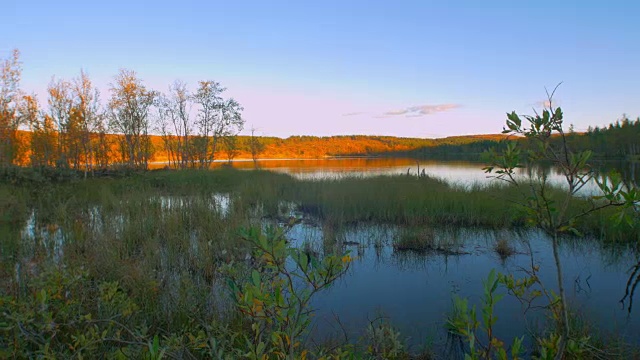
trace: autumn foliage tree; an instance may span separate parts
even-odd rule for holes
[[[201,81],[195,94],[190,93],[185,83],[177,80],[169,89],[169,93],[160,97],[158,102],[160,119],[159,127],[169,162],[178,168],[195,167],[208,168],[215,159],[221,146],[232,159],[238,153],[234,147],[236,134],[241,130],[244,122],[241,116],[242,107],[233,98],[225,99],[221,96],[225,90],[219,83],[212,81]],[[195,116],[191,113],[195,109]]]
[[[30,165],[36,167],[50,167],[55,166],[56,155],[57,151],[57,132],[52,118],[46,114],[42,114],[36,95],[24,95],[19,107],[19,112],[22,123],[27,125],[30,131]]]
[[[214,160],[221,139],[228,136],[235,136],[238,132],[242,130],[244,123],[241,113],[243,110],[242,106],[233,98],[225,99],[221,96],[226,89],[222,87],[220,83],[213,81],[201,81],[194,97],[198,110],[196,121],[198,134],[194,139],[194,154],[197,158],[198,162],[202,168],[208,168]]]
[[[265,146],[263,142],[256,136],[254,136],[255,130],[256,129],[252,128],[251,133],[249,145],[250,151],[254,164],[254,165],[257,169],[257,161],[260,154],[265,151]]]
[[[74,122],[74,130],[76,143],[80,154],[76,169],[82,163],[84,168],[85,178],[89,171],[93,170],[96,155],[95,150],[97,147],[95,134],[104,129],[103,121],[104,117],[100,102],[98,90],[94,86],[85,71],[81,71],[80,76],[72,82],[73,106],[76,118]]]
[[[149,136],[150,126],[150,110],[157,96],[156,92],[147,89],[134,71],[123,69],[115,78],[115,82],[111,88],[111,96],[108,106],[109,125],[112,130],[123,135],[120,142],[120,148],[122,159],[129,167],[146,169],[152,152],[152,148]]]
[[[175,167],[184,168],[194,165],[193,149],[191,138],[194,126],[191,111],[194,104],[194,98],[189,92],[185,83],[180,81],[175,81],[169,88],[168,94],[159,96],[159,105],[160,131],[162,136],[165,149],[167,151],[168,159]]]
[[[57,165],[60,167],[69,167],[69,149],[72,142],[70,138],[70,132],[73,103],[71,95],[71,85],[68,81],[53,78],[47,89],[48,95],[49,115],[54,122],[58,132],[57,151]]]
[[[239,152],[238,141],[236,136],[226,136],[222,139],[223,145],[224,150],[228,161],[229,165],[237,155],[238,156]]]
[[[20,123],[20,118],[17,113],[18,104],[20,100],[20,93],[19,84],[22,70],[18,50],[14,50],[10,58],[2,61],[0,72],[0,165],[4,167],[15,164],[17,158],[18,148],[17,133]]]
[[[209,167],[216,157],[223,141],[228,143],[226,154],[232,157],[239,153],[235,147],[235,137],[244,124],[241,114],[243,109],[235,99],[222,97],[225,90],[219,83],[212,81],[202,81],[194,93],[189,92],[185,83],[177,81],[171,86],[168,94],[163,96],[147,88],[132,70],[121,70],[111,85],[111,94],[104,107],[101,102],[98,90],[83,70],[77,78],[69,80],[53,77],[47,88],[46,108],[41,108],[35,95],[23,95],[19,88],[21,68],[17,49],[12,57],[2,62],[2,72],[0,97],[0,163],[4,166],[30,164],[35,167],[49,167],[53,166],[83,171],[85,176],[98,168],[106,168],[116,161],[130,168],[146,169],[153,154],[152,128],[160,129],[169,160],[177,167]],[[160,121],[158,128],[152,123],[152,109],[157,107]]]

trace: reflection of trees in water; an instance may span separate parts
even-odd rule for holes
[[[562,237],[560,248],[563,253],[574,258],[582,256],[586,253],[593,253],[596,249],[595,253],[598,254],[599,259],[605,266],[625,266],[636,261],[636,257],[640,255],[640,248],[632,244],[620,242],[604,242],[599,240],[595,237],[584,237],[582,238],[570,236]]]
[[[618,160],[614,161],[595,161],[592,163],[591,170],[593,171],[596,178],[601,179],[612,172],[615,172],[621,175],[623,183],[628,189],[631,185],[637,187],[640,180],[640,162],[636,161],[623,161]],[[528,164],[523,168],[519,169],[518,174],[522,176],[526,176],[535,179],[545,175],[551,179],[562,176],[562,173],[560,169],[544,163],[538,163],[534,164]],[[590,169],[585,169],[583,170],[587,171]]]
[[[637,288],[640,283],[640,261],[630,269],[630,274],[626,286],[624,295],[620,301],[622,305],[627,307],[627,310],[630,315],[633,307],[633,302],[635,294]]]
[[[616,271],[622,272],[626,270],[628,277],[623,289],[616,288],[616,294],[625,291],[619,301],[623,308],[627,310],[628,314],[632,313],[634,302],[634,298],[640,286],[640,243],[635,244],[612,242],[603,242],[591,237],[584,238],[564,237],[561,246],[561,250],[566,255],[571,255],[572,258],[579,258],[585,253],[595,249],[603,265],[614,267]],[[575,288],[577,292],[585,291],[592,292],[591,286],[588,281],[591,276],[590,272],[584,277],[578,275],[573,279]]]
[[[449,331],[447,335],[444,352],[444,358],[449,359],[464,359],[466,352],[466,347],[465,342],[463,336],[453,333]]]
[[[428,261],[435,258],[437,256],[433,254],[418,253],[413,251],[392,251],[390,258],[391,264],[398,269],[403,271],[412,270],[422,270],[426,271],[428,267],[427,266]]]
[[[640,162],[636,161],[602,161],[593,163],[593,169],[596,173],[600,177],[612,172],[616,172],[621,175],[623,183],[627,186],[633,186],[638,187],[640,176]]]
[[[610,161],[597,163],[596,171],[602,176],[614,171],[620,174],[624,185],[627,189],[638,188],[640,177],[640,162],[631,160],[633,161]],[[637,289],[640,284],[640,259],[636,264],[629,268],[628,272],[629,276],[625,288],[625,292],[620,301],[623,307],[626,307],[627,312],[631,314]],[[640,215],[638,207],[636,207],[636,219]],[[633,251],[637,253],[638,249],[634,247]],[[636,246],[640,246],[639,242]]]

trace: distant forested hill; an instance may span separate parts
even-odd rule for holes
[[[264,145],[264,150],[259,154],[259,158],[283,159],[288,158],[311,159],[338,156],[386,156],[441,159],[479,159],[482,153],[492,147],[500,149],[509,141],[519,141],[526,145],[526,139],[509,137],[499,134],[477,135],[457,136],[435,139],[405,138],[386,136],[367,136],[363,135],[320,137],[312,136],[292,136],[287,138],[267,137],[257,137],[258,141]],[[603,128],[595,127],[583,133],[570,132],[565,135],[569,138],[569,143],[574,150],[592,150],[597,158],[615,159],[640,158],[640,118],[633,121],[625,117]],[[152,152],[151,161],[158,162],[167,161],[168,156],[164,146],[164,139],[160,136],[151,135]],[[31,154],[29,145],[32,141],[30,132],[20,131],[18,138],[20,153],[19,159],[22,164],[28,164]],[[236,141],[236,159],[251,159],[250,136],[237,136]],[[118,161],[120,151],[119,145],[122,135],[107,135],[110,148],[107,152],[113,157],[112,161]],[[227,159],[226,149],[221,145],[215,158],[220,160]]]
[[[599,156],[606,158],[638,158],[640,155],[640,117],[633,121],[625,116],[620,120],[615,122],[604,128],[595,127],[595,128],[590,127],[587,132],[571,138],[571,142],[572,146],[578,149],[589,149]]]
[[[633,121],[625,117],[603,128],[590,127],[587,132],[576,132],[570,131],[565,135],[573,151],[592,150],[595,158],[606,159],[640,159],[640,117]],[[473,142],[470,137],[463,137],[457,141],[445,141],[452,138],[441,139],[439,144],[425,146],[407,151],[392,151],[379,155],[396,156],[402,156],[422,158],[465,158],[469,159],[478,158],[485,151],[491,148],[502,149],[508,141],[517,141],[526,146],[527,139],[519,138],[494,137],[488,136],[484,138],[477,138]]]
[[[495,140],[504,139],[503,135],[479,135],[459,136],[436,139],[402,138],[387,136],[373,136],[356,135],[352,136],[336,136],[326,137],[304,136],[293,136],[285,139],[272,137],[260,137],[260,141],[267,147],[260,157],[267,158],[320,158],[330,156],[363,156],[380,155],[396,153],[409,153],[417,149],[438,147],[448,145],[457,146],[485,141],[489,139]],[[250,137],[246,136],[238,136],[238,147],[241,152],[241,157],[248,154]]]

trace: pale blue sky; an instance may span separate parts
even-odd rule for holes
[[[69,78],[85,68],[106,96],[109,81],[122,67],[136,70],[147,85],[163,92],[174,79],[182,79],[194,86],[198,80],[211,79],[221,81],[245,108],[246,124],[256,126],[262,134],[281,136],[295,135],[370,134],[425,137],[500,132],[507,110],[528,111],[545,97],[544,89],[563,81],[557,98],[567,115],[567,121],[580,129],[617,120],[623,112],[633,117],[640,115],[640,28],[637,23],[640,5],[632,1],[360,1],[95,1],[4,0],[0,17],[0,57],[7,57],[12,48],[20,48],[24,65],[23,88],[40,94],[41,102],[45,100],[43,92],[52,75]]]

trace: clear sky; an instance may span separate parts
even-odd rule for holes
[[[6,58],[14,47],[20,49],[24,66],[22,88],[38,93],[41,102],[45,102],[44,90],[52,75],[65,78],[75,77],[83,67],[108,97],[107,86],[120,67],[136,70],[147,85],[163,92],[177,78],[195,86],[198,80],[219,80],[244,107],[247,127],[256,126],[260,134],[280,136],[299,135],[367,134],[424,137],[500,132],[507,111],[528,112],[545,98],[545,89],[563,81],[557,97],[566,115],[566,121],[581,130],[590,125],[605,125],[625,113],[634,118],[640,115],[640,2],[634,1],[372,1],[240,1],[149,1],[123,0],[99,1],[3,0],[0,9],[0,58]]]

